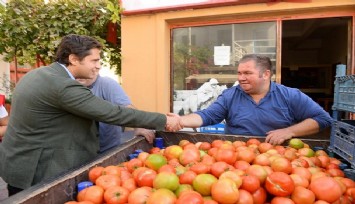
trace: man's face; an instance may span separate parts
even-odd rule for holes
[[[255,62],[251,60],[244,63],[239,64],[238,69],[238,74],[237,78],[239,82],[240,87],[247,93],[250,94],[258,94],[263,88],[265,84],[265,81],[267,81],[267,77],[266,72],[265,72],[261,74],[259,69],[256,68],[256,66]]]
[[[76,80],[84,86],[88,87],[92,85],[96,80],[99,74],[100,69],[96,69],[96,74],[94,78],[90,79],[76,78]]]
[[[68,68],[71,72],[75,78],[88,79],[93,79],[97,77],[98,71],[101,67],[100,58],[100,54],[101,50],[94,48],[95,49],[91,49],[91,54],[83,58],[81,61],[75,56],[70,55],[69,58],[71,63],[72,64],[68,66]]]

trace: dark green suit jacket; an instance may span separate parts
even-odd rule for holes
[[[31,71],[24,76],[17,85],[12,97],[12,108],[8,128],[0,147],[0,176],[10,185],[24,189],[45,179],[57,175],[92,159],[96,156],[99,146],[97,131],[95,121],[101,121],[107,123],[130,127],[140,127],[159,130],[164,130],[166,122],[166,116],[158,113],[152,113],[116,106],[93,95],[90,90],[80,84],[69,76],[65,69],[56,62],[49,66],[36,69]]]

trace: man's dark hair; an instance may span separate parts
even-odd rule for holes
[[[246,54],[248,55],[244,55],[240,61],[239,62],[239,63],[243,63],[247,62],[251,60],[255,61],[256,65],[256,66],[260,71],[260,73],[262,73],[267,70],[273,71],[272,70],[272,64],[270,58],[266,56],[255,54]]]
[[[91,54],[90,50],[96,48],[101,50],[102,49],[102,45],[95,39],[89,36],[81,35],[70,34],[62,38],[62,39],[58,47],[56,52],[56,56],[55,60],[58,62],[67,66],[70,65],[69,59],[69,55],[72,54],[76,55],[79,59],[80,61],[87,56]]]

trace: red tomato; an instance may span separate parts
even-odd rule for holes
[[[235,141],[231,144],[236,148],[237,148],[241,146],[246,146],[246,142],[237,140],[238,141]]]
[[[140,159],[144,164],[144,162],[149,155],[149,153],[145,152],[141,152],[139,153],[137,158]]]
[[[107,175],[103,175],[97,178],[96,181],[96,185],[101,187],[105,190],[112,186],[120,186],[121,184],[121,180],[119,176],[118,175],[114,175],[108,174]]]
[[[294,191],[292,192],[291,199],[297,204],[313,204],[315,201],[315,194],[310,190],[304,187],[300,186],[296,186]]]
[[[190,144],[190,141],[186,140],[180,140],[179,142],[179,146],[183,147],[188,144]]]
[[[152,193],[152,188],[150,187],[145,186],[136,189],[131,192],[128,197],[128,203],[131,204],[145,204],[148,199],[148,198]]]
[[[264,204],[266,200],[267,196],[266,190],[262,187],[261,187],[253,193],[252,194],[254,204]]]
[[[213,175],[218,178],[222,173],[226,171],[233,170],[234,168],[234,167],[230,165],[223,161],[218,161],[220,162],[216,162],[212,164],[210,170],[212,175]]]
[[[157,147],[154,147],[150,149],[149,153],[151,154],[155,154],[160,153],[161,149]]]
[[[260,188],[260,182],[258,178],[256,176],[252,175],[247,175],[242,177],[242,186],[241,184],[240,188],[245,190],[251,193],[253,193]]]
[[[245,173],[249,175],[253,175],[257,177],[258,177],[259,180],[261,185],[264,184],[265,180],[268,175],[267,171],[263,167],[263,166],[253,164],[253,165],[250,166],[245,172]]]
[[[183,192],[182,192],[177,200],[176,204],[202,204],[204,203],[203,198],[198,192],[194,191],[185,191]]]
[[[252,149],[248,148],[242,151],[238,151],[238,160],[242,160],[248,162],[248,163],[252,163],[256,156],[255,152]]]
[[[290,198],[282,197],[275,197],[271,200],[271,204],[295,204]]]
[[[265,183],[265,187],[268,192],[273,195],[278,196],[286,196],[291,195],[291,194],[294,190],[295,186],[293,181],[291,177],[287,174],[283,172],[273,172],[268,176],[267,177]]]
[[[278,153],[282,155],[284,155],[286,148],[285,147],[280,145],[278,145],[274,146],[274,149],[277,150]]]
[[[287,174],[288,174],[292,172],[292,167],[291,163],[288,159],[281,157],[279,158],[274,159],[271,163],[271,167],[273,171],[278,171],[283,172]]]
[[[124,187],[118,186],[113,186],[105,190],[104,195],[104,200],[106,203],[107,204],[123,204],[127,203],[129,194],[130,192],[126,189]]]
[[[213,157],[208,154],[207,154],[203,156],[201,162],[205,164],[210,166],[211,165],[216,162],[214,157]]]
[[[264,166],[269,166],[270,164],[269,155],[265,153],[257,155],[253,161],[253,164]]]
[[[192,172],[193,170],[196,174],[209,173],[210,173],[210,166],[208,166],[208,165],[201,162],[198,162],[196,163],[189,167],[191,168],[189,168]]]
[[[222,161],[227,163],[233,166],[237,159],[237,155],[235,151],[234,150],[226,149],[219,148],[214,156],[214,157],[216,160],[217,161]]]
[[[227,172],[223,172],[220,176],[219,179],[228,178],[234,181],[236,184],[238,188],[242,185],[242,179],[240,175],[235,171],[225,171]]]
[[[247,191],[243,189],[239,189],[239,199],[237,203],[235,204],[253,204],[253,198],[250,192]]]
[[[120,174],[121,168],[118,166],[111,165],[109,166],[104,167],[104,169],[102,171],[102,175],[116,175],[120,176]]]
[[[197,175],[194,171],[189,170],[185,172],[179,176],[180,185],[181,184],[189,184],[191,185],[194,179]]]
[[[269,143],[263,142],[258,145],[258,149],[260,153],[264,153],[273,148],[273,145]]]
[[[200,150],[208,151],[212,146],[210,143],[206,142],[202,142],[199,147]]]
[[[261,143],[258,139],[254,138],[250,138],[252,139],[248,139],[246,143],[247,147],[248,146],[253,144],[258,145]]]
[[[162,189],[158,189],[151,194],[146,203],[147,204],[175,204],[177,199],[176,198],[175,194],[171,191],[167,189],[161,188]]]
[[[222,178],[224,179],[220,179],[212,185],[211,190],[211,195],[213,199],[214,200],[220,203],[227,204],[232,204],[236,203],[239,199],[239,192],[238,188],[236,184],[233,180],[226,178]]]
[[[79,202],[84,201],[90,201],[95,204],[99,204],[103,203],[104,195],[104,190],[102,187],[93,185],[82,190],[78,193],[77,199]]]
[[[183,192],[188,191],[193,191],[193,189],[192,185],[188,184],[180,184],[178,188],[174,191],[175,195],[179,198],[179,197]]]
[[[148,168],[138,172],[137,176],[136,183],[139,187],[146,186],[151,187],[153,186],[153,182],[157,174],[154,170]]]
[[[132,173],[136,168],[141,167],[143,166],[143,162],[139,159],[138,158],[134,158],[130,160],[126,163],[127,170]]]
[[[89,179],[90,181],[94,183],[95,183],[96,179],[100,176],[102,175],[102,170],[103,172],[104,167],[100,166],[97,166],[93,167],[93,168],[89,170],[89,175],[88,173]]]
[[[190,149],[184,149],[182,153],[180,154],[179,159],[180,163],[185,166],[188,164],[194,163],[200,161],[201,157],[200,158],[200,153],[198,149],[188,148]]]
[[[327,169],[326,172],[327,173],[331,176],[334,177],[344,177],[345,175],[343,171],[341,169],[331,168],[332,169]]]
[[[235,162],[234,166],[237,170],[238,169],[245,171],[248,167],[249,169],[250,164],[248,162],[241,160],[239,160]]]
[[[323,176],[315,179],[311,181],[309,188],[312,192],[313,191],[317,199],[326,201],[330,203],[334,202],[340,198],[342,194],[342,190],[339,184],[334,178],[325,176]]]
[[[317,157],[320,161],[321,162],[321,166],[322,168],[326,168],[330,163],[330,158],[328,156],[324,155],[321,155]]]
[[[167,164],[163,165],[163,166],[159,168],[158,173],[163,172],[177,173],[176,172],[176,170],[173,165]]]
[[[292,179],[296,187],[297,186],[301,186],[307,188],[308,188],[309,184],[309,181],[305,178],[297,174],[290,174],[290,176]]]
[[[308,168],[300,167],[296,167],[292,169],[292,174],[296,174],[299,175],[304,178],[308,180],[309,182],[311,178],[312,176],[312,175]]]
[[[212,149],[213,147],[218,148],[225,142],[222,140],[217,139],[217,140],[212,141],[211,144]]]
[[[130,192],[136,189],[137,187],[134,179],[132,178],[128,178],[130,179],[122,180],[121,183],[122,183],[121,186],[125,188]]]

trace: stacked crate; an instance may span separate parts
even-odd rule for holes
[[[353,169],[355,166],[355,120],[341,119],[343,117],[349,118],[350,114],[355,113],[355,75],[343,75],[338,73],[345,73],[345,71],[339,71],[339,69],[344,69],[344,67],[337,67],[337,74],[335,82],[334,93],[333,116],[335,120],[332,126],[330,141],[329,151],[334,153],[349,162]]]

